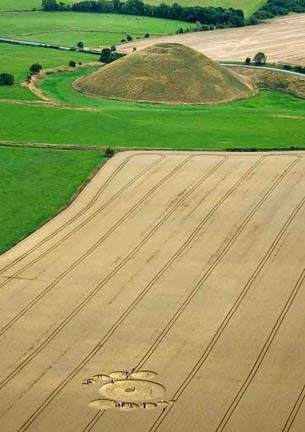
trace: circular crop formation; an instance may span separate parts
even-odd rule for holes
[[[109,382],[104,384],[99,388],[99,392],[103,398],[113,400],[120,400],[131,403],[134,402],[149,401],[147,402],[160,400],[164,397],[165,391],[165,387],[158,383],[146,380],[128,379],[129,380],[124,379],[113,382]]]

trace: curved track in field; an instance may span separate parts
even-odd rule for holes
[[[184,431],[189,428],[214,432],[227,431],[298,431],[304,420],[304,387],[305,355],[302,356],[305,320],[302,306],[305,300],[305,252],[303,246],[305,239],[305,153],[180,153],[170,152],[136,153],[128,152],[117,155],[103,168],[69,208],[0,258],[0,278],[3,284],[0,292],[2,365],[0,373],[0,419],[5,430],[23,432],[53,431],[55,427],[64,432],[110,430],[115,431]],[[93,413],[87,404],[97,397],[95,386],[80,386],[83,379],[94,373],[134,369],[155,370],[174,403],[162,412],[155,410],[119,415],[114,411]]]

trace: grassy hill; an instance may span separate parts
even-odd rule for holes
[[[11,37],[17,39],[75,46],[80,39],[87,46],[108,46],[119,43],[121,39],[126,38],[126,33],[132,35],[134,39],[143,37],[146,32],[152,35],[168,34],[175,32],[178,27],[189,27],[191,24],[178,21],[152,18],[118,15],[71,13],[21,12],[17,13],[0,13],[0,22],[1,36]],[[0,87],[0,99],[34,99],[33,95],[26,89],[20,87],[18,83],[25,79],[31,64],[38,62],[45,68],[67,65],[70,60],[85,62],[95,61],[98,57],[87,54],[24,46],[20,46],[0,43],[0,71],[15,74],[16,84],[12,87]]]
[[[158,44],[141,51],[133,53],[101,68],[92,74],[77,81],[74,86],[81,92],[86,94],[114,99],[158,103],[206,104],[224,102],[248,97],[256,93],[252,85],[247,83],[245,79],[220,66],[195,50],[180,44]]]

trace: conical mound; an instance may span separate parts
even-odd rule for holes
[[[133,53],[101,68],[97,71],[80,79],[74,84],[76,89],[83,93],[93,96],[122,100],[158,103],[189,104],[209,104],[225,102],[249,97],[255,94],[254,86],[243,77],[222,67],[197,51],[180,44],[158,44],[141,51]]]

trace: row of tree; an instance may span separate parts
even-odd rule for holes
[[[119,0],[103,0],[97,1],[93,0],[77,2],[71,5],[67,5],[61,2],[59,3],[55,0],[42,0],[42,8],[46,11],[73,11],[82,12],[111,13],[154,17],[178,20],[195,23],[200,22],[201,24],[212,25],[219,27],[239,27],[245,24],[243,11],[238,9],[231,8],[227,9],[219,7],[201,7],[197,6],[191,7],[184,7],[176,3],[170,5],[163,3],[156,5],[150,5],[146,4],[141,0],[128,0],[124,3]]]
[[[285,70],[287,70],[300,73],[305,74],[305,66],[299,65],[294,65],[286,64],[283,66]]]
[[[301,13],[305,12],[305,0],[269,0],[255,13],[254,13],[251,19],[258,20],[262,20],[275,17],[276,16],[280,16],[289,14],[290,12]]]

